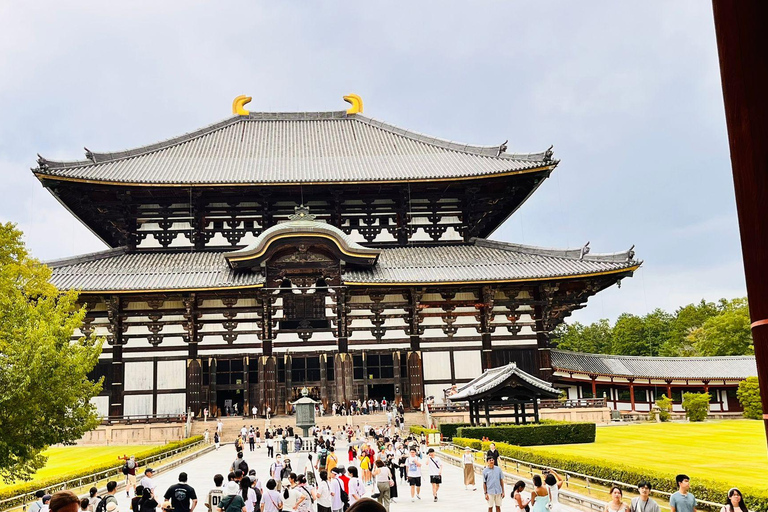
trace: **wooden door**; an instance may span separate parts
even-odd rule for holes
[[[411,352],[408,356],[408,375],[410,398],[410,406],[415,409],[417,409],[421,406],[423,399],[423,395],[422,362],[419,352]]]

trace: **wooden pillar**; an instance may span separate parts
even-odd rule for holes
[[[326,411],[330,411],[329,404],[328,386],[327,373],[327,358],[325,354],[321,354],[319,358],[320,362],[320,371],[321,383],[320,398]],[[334,371],[334,379],[339,378]]]
[[[768,3],[762,0],[741,0],[737,2],[713,0],[713,8],[733,174],[751,322],[752,333],[763,412],[764,427],[768,434],[768,275],[765,271],[765,262],[768,257],[768,143],[768,98],[765,93],[768,88],[768,31],[765,26],[768,15]]]
[[[534,299],[537,303],[534,307],[535,328],[536,332],[537,348],[538,377],[547,381],[551,381],[553,371],[551,365],[551,358],[549,340],[548,323],[547,319],[549,312],[547,306],[541,303],[547,299],[546,294],[540,285],[534,289]]]
[[[483,286],[479,292],[480,301],[478,304],[479,311],[478,315],[480,323],[479,326],[479,332],[481,336],[481,369],[484,371],[494,366],[492,343],[492,334],[494,328],[491,324],[494,317],[493,313],[494,297],[494,289],[488,286]]]
[[[666,394],[667,398],[672,399],[672,394],[671,381],[666,381],[667,385],[667,389]]]
[[[123,357],[123,347],[124,343],[123,336],[124,330],[121,301],[119,296],[113,296],[106,299],[107,311],[109,323],[108,328],[110,334],[108,337],[108,342],[112,347],[112,363],[111,367],[112,383],[110,391],[110,401],[109,416],[122,417],[124,414],[124,383],[125,371]],[[153,389],[153,395],[156,395],[157,390]]]
[[[534,420],[535,423],[539,423],[539,406],[537,397],[534,397],[533,400]]]
[[[599,398],[597,397],[596,384],[596,376],[591,376],[591,380],[592,394],[593,399]]]
[[[630,401],[631,407],[631,411],[634,412],[635,410],[634,386],[634,381],[631,378],[629,381]]]
[[[490,416],[489,405],[487,400],[484,400],[483,403],[484,407],[485,421],[487,426],[490,426],[491,424]]]
[[[292,356],[289,354],[284,354],[284,362],[285,380],[284,384],[285,388],[284,401],[285,403],[283,405],[287,414],[290,409],[289,401],[291,401],[292,389]],[[322,358],[321,359],[321,372],[323,371],[323,367]],[[323,391],[325,391],[325,383],[323,386]]]
[[[515,424],[518,425],[520,424],[519,409],[519,405],[516,401],[514,404],[514,412]]]
[[[209,364],[209,379],[210,401],[210,405],[211,407],[209,411],[213,415],[221,416],[218,406],[217,393],[217,358],[211,358]]]
[[[522,401],[521,404],[521,410],[522,422],[524,425],[527,424],[526,406],[525,401]]]

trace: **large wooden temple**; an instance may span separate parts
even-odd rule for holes
[[[487,239],[542,183],[558,164],[551,153],[507,154],[506,145],[481,147],[451,142],[405,130],[362,115],[362,101],[352,95],[348,112],[250,113],[242,107],[250,98],[238,98],[229,119],[172,139],[127,151],[100,154],[86,149],[86,161],[58,162],[40,157],[33,174],[66,208],[112,249],[52,262],[53,282],[62,289],[77,288],[89,311],[79,336],[104,336],[107,342],[95,374],[105,378],[104,390],[96,403],[102,415],[177,414],[189,408],[197,414],[206,406],[215,414],[230,403],[282,412],[304,386],[326,403],[368,397],[402,400],[406,406],[418,407],[426,396],[441,397],[445,388],[471,381],[486,369],[514,362],[523,370],[551,382],[549,332],[592,295],[630,275],[640,266],[632,250],[596,256],[587,248],[556,251]]]

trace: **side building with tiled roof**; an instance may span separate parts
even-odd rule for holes
[[[742,410],[736,396],[737,385],[748,377],[757,375],[755,356],[691,357],[654,357],[593,354],[556,350],[551,350],[553,378],[558,387],[567,390],[569,399],[605,398],[607,405],[613,409],[626,412],[649,412],[657,399],[664,395],[673,399],[673,412],[682,412],[682,395],[686,392],[707,393],[711,395],[710,411],[714,413],[738,413]]]
[[[632,274],[640,264],[632,250],[596,255],[587,247],[560,251],[487,239],[543,182],[558,164],[550,150],[528,154],[507,154],[505,145],[471,146],[422,135],[362,116],[359,110],[313,113],[250,113],[239,107],[233,117],[191,133],[133,150],[103,153],[86,150],[86,160],[60,163],[39,156],[34,176],[74,215],[111,248],[105,251],[51,262],[53,283],[62,289],[78,289],[89,310],[79,336],[106,336],[107,342],[95,374],[105,377],[104,391],[97,401],[100,411],[111,416],[175,414],[189,409],[225,415],[230,408],[284,411],[306,386],[311,396],[326,403],[385,398],[417,409],[428,395],[441,399],[443,389],[469,382],[487,369],[514,363],[537,378],[552,381],[548,333],[573,310],[583,307],[590,296]]]

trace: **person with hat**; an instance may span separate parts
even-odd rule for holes
[[[52,497],[50,494],[44,494],[41,500],[42,503],[41,512],[49,512],[49,504]]]
[[[150,494],[154,499],[155,495],[155,484],[153,480],[154,470],[149,467],[145,469],[144,476],[141,480],[140,485],[144,487],[145,492],[149,489]]]
[[[464,453],[462,458],[464,470],[464,478],[465,490],[471,485],[474,492],[476,489],[475,479],[474,462],[474,456],[470,447],[467,446]]]
[[[118,504],[115,502],[109,502],[106,507],[106,512],[119,512]]]
[[[216,510],[218,512],[247,512],[245,502],[240,493],[240,487],[236,481],[229,481],[224,488],[223,496]]]

